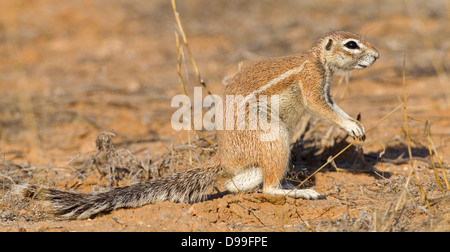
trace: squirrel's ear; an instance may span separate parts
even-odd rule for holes
[[[329,39],[325,47],[325,48],[328,52],[331,48],[333,42],[332,39]]]

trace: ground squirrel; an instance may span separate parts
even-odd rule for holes
[[[323,36],[305,53],[284,57],[267,59],[244,68],[233,77],[225,89],[223,97],[235,95],[260,97],[264,95],[268,97],[277,96],[277,111],[266,110],[271,122],[277,122],[278,128],[270,133],[259,128],[251,129],[247,126],[242,129],[226,129],[218,131],[218,148],[215,156],[198,168],[176,173],[172,175],[98,193],[84,194],[49,188],[40,188],[30,185],[14,185],[15,192],[25,196],[31,196],[50,201],[57,215],[73,219],[83,219],[88,218],[100,212],[123,208],[135,207],[166,200],[177,202],[194,203],[205,199],[219,172],[225,170],[234,177],[225,183],[226,189],[231,192],[251,191],[262,186],[262,192],[273,195],[285,195],[296,198],[317,199],[324,197],[312,189],[297,189],[291,186],[280,186],[280,181],[285,174],[288,166],[290,153],[290,138],[304,111],[308,111],[317,116],[337,124],[351,136],[364,140],[365,128],[356,120],[350,117],[333,102],[330,95],[330,84],[335,73],[365,68],[373,64],[379,57],[378,51],[370,44],[358,35],[348,32],[333,32]],[[269,134],[273,139],[266,140],[260,136]],[[265,106],[273,108],[272,102],[265,102]],[[245,118],[245,125],[249,125],[252,119]],[[243,110],[248,113],[250,106],[246,105]]]

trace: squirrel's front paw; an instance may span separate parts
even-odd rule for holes
[[[352,119],[353,120],[350,120],[345,124],[343,128],[349,135],[355,139],[358,138],[362,141],[365,141],[366,137],[365,134],[365,130],[361,123],[357,121]]]

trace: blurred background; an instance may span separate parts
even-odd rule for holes
[[[147,148],[143,153],[152,153],[164,147],[164,143],[152,140],[178,138],[170,126],[170,116],[174,109],[169,107],[172,96],[181,93],[176,70],[177,50],[174,33],[176,28],[170,0],[65,0],[0,0],[0,150],[7,159],[19,154],[27,156],[27,162],[45,163],[66,161],[78,153],[95,150],[95,139],[99,130],[113,130],[124,139],[148,139],[147,143],[136,148]],[[410,110],[420,132],[425,120],[433,120],[433,131],[441,146],[448,144],[450,136],[450,86],[447,74],[450,64],[450,1],[438,0],[371,1],[367,0],[356,1],[338,0],[319,1],[271,0],[250,1],[236,0],[189,0],[176,3],[193,54],[203,78],[214,93],[222,93],[224,79],[236,73],[241,62],[245,65],[263,58],[293,54],[307,50],[316,39],[325,33],[336,30],[346,30],[359,33],[377,47],[382,58],[371,68],[351,74],[347,95],[341,106],[353,116],[361,111],[367,123],[377,120],[397,105],[402,95],[402,64],[405,54]],[[199,85],[187,58],[183,66],[188,93],[192,94],[192,88]],[[389,130],[389,124],[382,131],[373,135],[374,139],[390,138],[403,133]],[[390,125],[399,127],[402,123],[400,114]]]

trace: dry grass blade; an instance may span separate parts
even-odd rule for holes
[[[190,59],[193,66],[195,72],[198,78],[199,83],[205,88],[209,95],[213,94],[208,90],[208,89],[206,84],[201,76],[196,63],[194,59],[189,45],[180,19],[179,14],[176,8],[176,5],[175,0],[172,0],[171,2],[178,30],[182,37],[184,47],[185,47]]]
[[[175,33],[176,42],[177,50],[177,69],[178,77],[181,87],[183,94],[188,97],[184,83],[183,78],[181,71],[181,67],[183,56],[183,51],[179,39],[179,32],[182,37],[184,45],[188,53],[195,71],[199,79],[199,81],[204,87],[207,91],[210,96],[211,92],[207,88],[205,83],[201,77],[190,49],[188,44],[187,39],[182,26],[179,18],[179,14],[176,9],[175,1],[172,0],[172,5],[177,25],[179,31]],[[204,134],[201,131],[195,130],[196,133],[214,147],[215,143]],[[192,112],[190,112],[191,118],[189,119],[191,124],[191,128],[194,129],[193,119],[192,116]],[[191,105],[188,98],[187,100],[189,105],[189,109],[191,109]]]
[[[388,209],[387,209],[383,218],[384,221],[381,224],[379,230],[383,232],[386,232],[391,230],[393,225],[394,225],[394,220],[397,215],[397,223],[401,216],[401,211],[399,215],[399,211],[405,207],[407,200],[407,189],[408,187],[413,174],[414,170],[411,170],[406,182],[401,191],[398,198],[397,202],[393,208],[394,203],[393,202],[390,204]],[[373,225],[376,226],[376,223]]]
[[[426,126],[426,131],[428,143],[428,147],[430,156],[430,161],[432,165],[434,173],[435,173],[435,178],[438,184],[440,190],[444,195],[445,197],[445,194],[443,190],[442,185],[441,185],[437,170],[435,164],[433,160],[433,155],[431,143],[431,139],[430,126],[427,121]],[[444,173],[445,175],[445,172]]]
[[[187,104],[189,104],[188,109],[191,110],[191,106],[190,101],[187,97],[188,97],[184,83],[183,78],[181,71],[181,65],[183,56],[183,52],[180,45],[179,41],[179,37],[177,32],[175,32],[176,43],[177,47],[177,71],[179,80],[183,94],[185,95]],[[210,143],[213,147],[215,143],[200,131],[195,130],[195,131],[198,135],[209,143]],[[191,124],[191,128],[194,129],[194,125],[192,115],[192,111],[190,111],[191,118],[189,118]]]
[[[431,147],[433,150],[435,156],[436,154],[436,157],[440,166],[444,179],[445,182],[448,190],[450,190],[450,187],[446,173],[446,172],[444,169],[444,167],[438,154],[435,146],[433,141],[431,137],[431,134],[429,128],[428,129],[428,135],[427,137],[430,149],[430,154],[432,159]],[[435,167],[434,162],[432,162],[433,166],[434,169]]]
[[[408,152],[410,160],[410,165],[411,173],[414,177],[416,181],[427,205],[430,212],[431,214],[432,212],[431,207],[426,195],[425,191],[424,191],[415,171],[414,170],[414,163],[412,155],[411,144],[411,140],[409,132],[408,120],[407,116],[406,95],[406,77],[405,72],[406,58],[406,54],[403,59],[402,73],[403,81],[403,109],[404,113],[405,129],[407,138],[408,148]]]
[[[183,51],[181,48],[179,41],[179,37],[178,32],[175,32],[175,36],[177,49],[177,72],[181,88],[182,92],[187,98],[187,94],[183,79],[183,77],[181,71],[181,67],[183,56]],[[187,99],[188,104],[190,105],[189,99]]]
[[[434,154],[435,154],[442,171],[444,178],[444,180],[446,184],[448,190],[450,190],[450,187],[449,182],[447,177],[446,172],[444,169],[444,167],[436,150],[436,148],[431,137],[430,138],[430,142],[433,148]]]

